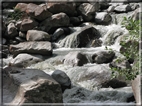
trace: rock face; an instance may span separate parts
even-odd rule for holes
[[[51,56],[52,54],[52,47],[50,42],[46,41],[36,42],[31,42],[33,41],[29,42],[23,42],[16,45],[10,45],[10,48],[9,49],[11,53],[15,56],[21,53],[25,53],[36,54],[47,56]]]
[[[12,66],[21,67],[25,67],[35,63],[39,62],[43,60],[43,57],[40,55],[32,55],[30,54],[22,53],[18,55],[11,61]]]
[[[88,61],[85,55],[79,52],[71,52],[69,53],[65,56],[63,60],[64,64],[75,66],[81,66],[87,63]]]
[[[108,63],[112,61],[115,55],[116,54],[112,51],[100,51],[102,52],[95,53],[92,57],[93,62],[100,64],[104,63]]]
[[[7,76],[7,80],[11,81],[13,85],[17,86],[17,92],[14,96],[14,99],[9,103],[14,103],[16,105],[22,106],[24,102],[25,103],[62,103],[62,93],[60,85],[55,81],[52,77],[40,70],[34,69],[24,69],[12,67],[8,67],[3,70],[4,72]],[[11,86],[7,85],[8,86],[10,87]],[[11,87],[10,89],[12,89]],[[7,103],[6,101],[5,103]],[[5,84],[6,86],[6,83]]]
[[[40,21],[42,21],[51,16],[53,14],[48,11],[49,10],[44,9],[44,7],[31,3],[30,2],[27,6],[26,13],[30,15],[32,17]]]
[[[52,74],[53,79],[55,80],[60,84],[62,88],[62,92],[66,91],[64,90],[67,89],[71,88],[71,82],[70,78],[66,75],[66,73],[60,70],[55,70]]]
[[[100,37],[100,32],[99,34],[98,30],[91,26],[84,26],[86,27],[82,27],[82,29],[71,34],[66,37],[60,42],[59,42],[61,47],[69,47],[73,48],[80,47],[86,47],[88,43],[92,40],[96,38],[96,39]]]
[[[50,2],[52,3],[47,3],[47,8],[51,13],[56,14],[61,12],[65,13],[70,16],[73,16],[75,11],[75,7],[76,8],[74,4],[72,3],[61,2],[59,3],[54,3]]]
[[[99,4],[97,3],[92,4],[88,3],[83,3],[79,6],[78,10],[79,12],[82,16],[85,21],[91,21],[93,18],[95,14],[95,11],[96,13],[99,9]]]
[[[21,24],[20,30],[22,31],[26,31],[30,30],[34,28],[38,25],[38,21],[37,23],[34,19],[24,19]]]
[[[69,26],[70,20],[68,16],[64,13],[57,13],[59,14],[55,14],[48,18],[42,22],[40,24],[41,29],[47,32],[52,28],[56,27],[60,27],[65,26],[63,27],[68,26]]]
[[[28,30],[26,37],[27,41],[50,41],[50,35],[47,33],[43,31],[33,30]]]
[[[98,12],[100,13],[96,13],[95,19],[95,23],[100,24],[109,24],[110,23],[112,19],[110,15],[106,12]]]

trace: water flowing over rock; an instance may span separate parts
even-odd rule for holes
[[[23,53],[22,53],[18,55],[10,62],[12,65],[12,66],[21,67],[25,67],[38,62],[43,61],[43,56],[39,55],[34,55]]]
[[[38,25],[38,22],[34,21],[36,20],[30,19],[24,19],[21,24],[20,30],[22,31],[26,31],[30,30],[34,28]]]
[[[94,56],[92,56],[93,62],[100,64],[104,63],[108,63],[112,61],[115,55],[116,54],[112,51],[102,51],[98,52],[92,55]]]
[[[48,18],[42,22],[40,24],[41,29],[47,32],[52,28],[57,27],[62,27],[69,26],[70,20],[68,16],[64,13],[57,13],[59,14],[55,14]]]
[[[96,13],[99,9],[99,3],[89,4],[91,3],[83,3],[79,6],[78,10],[79,12],[82,16],[85,21],[91,21],[92,20],[94,15],[95,15],[95,11]]]
[[[88,61],[85,55],[79,52],[71,52],[69,53],[65,56],[63,60],[64,64],[75,66],[81,66],[87,63]]]
[[[50,42],[46,41],[36,42],[31,42],[33,41],[29,42],[23,42],[16,45],[10,45],[10,49],[9,47],[10,52],[14,55],[14,57],[20,53],[26,53],[37,54],[47,56],[51,56],[52,54],[52,46]]]
[[[6,82],[8,83],[4,83],[5,89],[4,88],[4,93],[6,93],[6,90],[9,92],[10,92],[9,90],[11,90],[12,91],[12,86],[15,86],[15,90],[16,92],[11,92],[11,95],[9,95],[10,97],[6,97],[10,99],[10,98],[12,95],[11,101],[5,100],[4,103],[9,103],[21,106],[25,103],[62,103],[62,93],[60,85],[55,81],[52,77],[40,70],[34,69],[24,69],[13,67],[8,67],[3,70],[5,75],[8,76],[5,78],[5,82],[8,81]],[[10,89],[6,89],[6,86],[10,88]],[[11,84],[9,85],[7,84],[11,82]]]
[[[50,41],[50,35],[47,33],[43,31],[33,30],[28,30],[26,37],[27,41]]]
[[[60,70],[56,70],[52,73],[51,77],[52,76],[54,80],[55,80],[61,85],[62,91],[63,93],[66,89],[70,89],[71,87],[71,81],[69,77],[68,77],[66,73]]]
[[[86,27],[82,27],[82,29],[71,34],[64,38],[63,40],[59,41],[60,46],[63,47],[77,48],[78,47],[86,47],[89,42],[90,44],[90,41],[96,38],[96,39],[100,37],[100,32],[99,34],[98,30],[91,26],[84,26]]]
[[[55,2],[57,3],[52,2],[51,3],[47,3],[47,8],[51,13],[56,14],[61,12],[65,13],[70,16],[72,16],[76,13],[74,13],[76,8],[75,4],[71,2],[70,3],[64,2]]]

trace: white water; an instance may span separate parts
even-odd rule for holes
[[[53,50],[53,54],[56,55],[56,56],[39,63],[30,66],[26,68],[35,68],[40,69],[49,74],[52,74],[53,71],[57,69],[64,71],[70,78],[72,82],[73,87],[70,89],[68,89],[64,92],[63,97],[64,105],[70,105],[79,106],[87,104],[88,106],[94,105],[92,106],[97,105],[101,106],[106,105],[117,105],[115,104],[122,105],[133,105],[136,103],[126,103],[126,99],[131,96],[133,95],[131,87],[125,87],[120,89],[106,88],[102,88],[100,87],[100,83],[105,82],[105,81],[110,79],[111,77],[111,71],[107,64],[102,64],[100,65],[89,63],[81,67],[77,66],[73,67],[68,65],[63,65],[62,62],[63,57],[68,53],[72,51],[80,51],[88,56],[93,53],[103,50],[105,50],[106,46],[107,42],[106,44],[107,39],[114,42],[113,45],[107,46],[108,49],[112,49],[116,52],[117,56],[120,56],[119,51],[120,47],[119,43],[122,36],[128,35],[128,31],[124,28],[123,28],[119,25],[113,25],[115,24],[107,26],[102,26],[100,25],[96,26],[94,25],[95,28],[99,30],[102,36],[101,40],[103,41],[103,46],[99,47],[81,48],[58,48]],[[113,36],[116,35],[115,39],[111,36]],[[95,70],[92,69],[97,69],[95,73]]]

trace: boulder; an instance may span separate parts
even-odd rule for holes
[[[27,34],[26,35],[26,40],[29,41],[50,41],[50,35],[47,33],[43,31],[33,30],[28,30]]]
[[[102,83],[102,87],[108,87],[117,88],[126,87],[127,85],[127,83],[123,81],[121,81],[117,79],[112,79],[108,81],[103,84]]]
[[[25,3],[19,3],[15,6],[14,10],[18,10],[22,12],[25,12],[27,8],[27,5],[29,4]]]
[[[49,3],[47,3],[47,8],[51,13],[56,14],[61,12],[65,13],[69,16],[73,16],[75,13],[76,6],[72,3],[70,2],[66,3],[68,2],[53,2],[55,3],[51,2]]]
[[[111,15],[110,15],[106,12],[98,12],[97,14],[96,12],[95,19],[95,23],[100,24],[109,24],[110,23],[112,19]]]
[[[27,6],[26,13],[32,17],[40,21],[43,21],[44,20],[52,15],[53,14],[48,11],[49,10],[44,9],[44,7],[31,3],[30,2]]]
[[[109,9],[108,7],[107,12],[109,12],[109,13],[114,11],[115,6],[111,5],[113,6],[109,6]]]
[[[96,39],[92,41],[91,46],[92,47],[100,47],[102,44],[102,40],[98,39]]]
[[[95,11],[96,13],[99,9],[99,4],[97,3],[92,4],[88,3],[83,3],[79,6],[78,11],[82,16],[85,21],[91,21],[92,20],[94,15],[95,15]]]
[[[17,36],[18,34],[17,28],[16,28],[14,23],[10,23],[7,27],[7,32],[6,33],[8,38],[13,38]]]
[[[83,54],[79,52],[71,52],[69,53],[64,57],[63,62],[64,64],[74,66],[82,66],[87,63],[88,63],[88,61],[87,57]]]
[[[19,37],[24,38],[26,38],[26,34],[23,32],[19,31]]]
[[[52,37],[52,41],[55,41],[59,38],[64,34],[64,29],[63,28],[59,28],[53,33]]]
[[[37,23],[34,19],[31,19],[27,18],[29,19],[24,19],[21,24],[20,31],[21,31],[25,32],[34,28],[38,25],[38,21]]]
[[[7,77],[4,79],[7,80],[7,83],[3,83],[5,87],[6,88],[3,88],[5,92],[2,94],[6,94],[3,97],[7,97],[7,99],[4,99],[4,103],[8,103],[16,105],[23,106],[25,102],[26,103],[62,103],[63,101],[62,97],[62,93],[60,84],[57,83],[52,77],[40,70],[34,69],[25,69],[13,67],[8,67],[3,70],[3,71]],[[6,92],[10,92],[9,94],[8,96],[6,93]],[[8,101],[9,98],[12,100],[10,101]],[[14,97],[12,98],[10,98],[10,97]],[[16,93],[13,92],[15,92],[16,90]],[[7,85],[7,89],[6,87]],[[11,92],[9,91],[13,91]]]
[[[18,55],[11,61],[12,66],[21,67],[26,67],[32,64],[39,62],[43,60],[43,57],[40,55],[35,55],[24,53],[22,53]]]
[[[124,12],[128,12],[132,10],[130,5],[128,4],[124,5],[120,5],[115,7],[114,10],[116,12],[120,13]]]
[[[65,37],[63,40],[59,41],[60,46],[63,47],[77,48],[78,47],[85,47],[89,44],[91,40],[96,39],[100,37],[101,37],[101,36],[98,30],[91,26],[84,26],[86,27],[81,27],[81,29]]]
[[[57,13],[59,14],[55,14],[48,18],[42,22],[40,24],[41,29],[47,32],[52,28],[57,27],[62,27],[69,26],[70,22],[70,20],[68,16],[64,13]]]
[[[52,46],[50,42],[46,41],[34,42],[36,41],[33,41],[29,42],[23,42],[16,45],[10,45],[9,49],[10,51],[14,56],[14,57],[21,53],[22,53],[37,54],[47,56],[51,56],[52,54]]]
[[[51,75],[54,80],[55,80],[61,85],[62,91],[63,93],[66,89],[70,89],[71,87],[71,81],[69,77],[68,77],[66,73],[60,70],[56,70],[51,74],[53,75]]]
[[[114,60],[115,53],[112,51],[102,51],[98,52],[94,54],[93,54],[92,58],[93,62],[97,63],[98,64],[107,63],[112,62],[113,58]]]
[[[70,17],[70,23],[76,26],[80,24],[81,22],[82,21],[78,18],[80,17]]]

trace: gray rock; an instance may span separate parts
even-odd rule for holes
[[[70,2],[71,3],[63,2],[55,2],[57,3],[53,2],[55,3],[51,2],[49,3],[47,3],[47,7],[50,12],[54,14],[60,13],[61,12],[65,13],[70,16],[73,16],[75,13],[76,5],[75,7],[74,3]]]
[[[18,35],[17,28],[16,28],[14,23],[10,23],[7,27],[7,33],[6,31],[8,38],[13,38],[17,36]]]
[[[59,14],[55,14],[48,18],[42,22],[40,24],[41,29],[47,32],[52,28],[56,27],[60,27],[65,26],[63,27],[68,26],[69,26],[70,20],[68,16],[64,13],[57,13]]]
[[[19,31],[22,23],[22,21],[17,21],[15,25],[16,26]]]
[[[34,69],[24,69],[13,67],[8,67],[3,70],[7,76],[5,79],[6,81],[7,79],[7,83],[4,83],[5,86],[7,86],[7,91],[13,91],[13,87],[15,86],[15,91],[16,89],[17,93],[12,92],[8,95],[11,96],[14,96],[11,101],[9,101],[10,104],[15,103],[15,105],[23,106],[23,103],[62,103],[63,101],[62,97],[62,93],[61,89],[60,84],[57,83],[52,77],[40,70]],[[7,99],[6,101],[5,99],[5,103],[8,103]],[[13,84],[8,84],[11,82]],[[7,93],[3,93],[5,94]]]
[[[83,3],[79,6],[78,10],[79,12],[82,16],[85,21],[91,21],[92,20],[94,15],[95,15],[95,11],[96,13],[99,9],[100,8],[98,3],[91,4],[89,3]]]
[[[30,30],[34,28],[38,25],[38,22],[34,21],[36,20],[30,19],[24,19],[21,24],[20,31],[26,31]]]
[[[71,52],[69,53],[65,56],[63,60],[64,64],[74,66],[82,66],[87,63],[88,63],[88,61],[87,57],[83,54],[79,52]]]
[[[115,6],[109,6],[109,9],[108,7],[107,12],[109,12],[109,13],[114,11]]]
[[[46,41],[34,42],[36,41],[32,42],[33,41],[29,42],[23,42],[16,45],[10,45],[9,49],[10,51],[14,56],[14,57],[21,53],[22,53],[37,54],[47,56],[51,56],[52,54],[52,46],[50,42]]]
[[[33,30],[28,30],[27,35],[26,33],[26,37],[27,41],[50,41],[50,35],[47,33],[43,31]]]
[[[58,28],[53,34],[52,36],[52,40],[55,41],[64,34],[64,30],[62,28]]]
[[[117,12],[121,12],[119,13],[124,12],[128,12],[132,10],[130,5],[126,4],[127,5],[120,5],[115,7],[114,11]]]
[[[62,92],[63,92],[67,89],[71,88],[71,81],[69,77],[68,77],[66,73],[60,70],[56,70],[51,74],[53,75],[51,75],[53,79],[57,81],[61,86],[62,88]]]
[[[100,32],[99,34],[98,30],[91,26],[84,26],[86,27],[81,27],[80,30],[77,31],[69,35],[63,39],[64,40],[59,41],[60,46],[63,47],[77,48],[78,47],[85,47],[89,44],[91,40],[96,39],[100,37]]]
[[[25,12],[27,8],[27,5],[29,4],[25,3],[19,3],[15,6],[14,10],[18,10],[22,12]]]
[[[26,34],[20,31],[19,32],[19,37],[24,38],[26,38]]]
[[[42,21],[51,16],[53,14],[51,13],[47,10],[44,9],[44,7],[31,3],[30,2],[27,6],[26,13],[30,15],[32,17],[40,21]]]
[[[132,17],[134,20],[138,20],[142,19],[142,14],[141,16],[142,12],[141,8],[137,8],[134,12],[132,16]]]
[[[32,64],[39,62],[43,60],[43,57],[40,55],[34,55],[23,53],[22,53],[18,55],[11,61],[12,66],[21,67],[26,67],[31,65]]]
[[[96,39],[92,41],[91,46],[94,47],[100,47],[102,44],[102,40],[98,39]]]
[[[99,64],[112,62],[113,59],[115,55],[116,54],[112,51],[101,51],[99,52],[98,52],[94,54],[93,54],[92,58],[93,62],[98,63]]]
[[[99,12],[97,13],[96,14],[95,19],[95,23],[100,24],[109,24],[110,23],[112,19],[111,15],[110,15],[106,12]]]
[[[81,22],[82,21],[78,18],[80,17],[70,17],[70,23],[74,25],[79,25]]]

